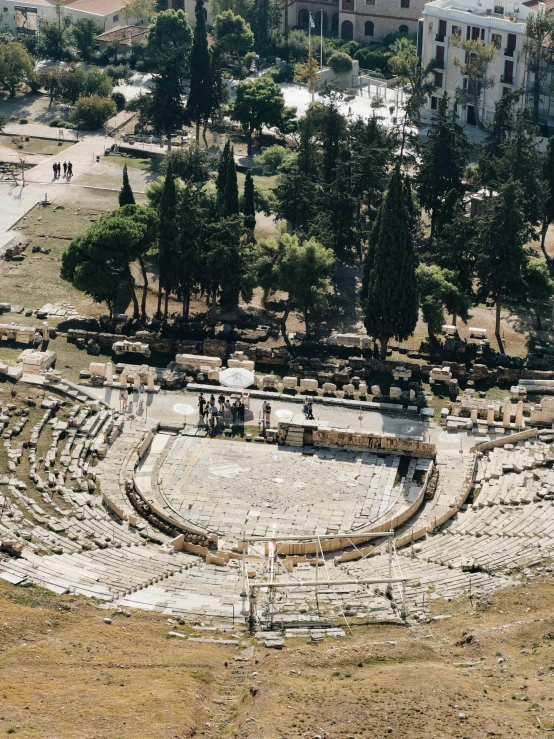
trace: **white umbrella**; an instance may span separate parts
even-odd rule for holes
[[[194,413],[195,409],[191,406],[186,404],[176,404],[173,408],[174,412],[181,414],[186,416],[186,415]]]
[[[284,419],[290,417],[291,417],[295,414],[293,412],[287,409],[279,409],[275,412],[275,416],[279,419]]]
[[[228,387],[235,388],[246,388],[255,383],[255,377],[254,373],[245,369],[238,367],[240,368],[230,368],[220,372],[219,379],[220,383]]]

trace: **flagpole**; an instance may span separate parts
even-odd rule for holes
[[[310,77],[311,75],[311,63],[312,59],[311,48],[311,29],[313,20],[310,11],[309,14],[309,52],[308,67]],[[312,88],[311,93],[312,91],[312,102],[314,102],[314,91],[313,80],[309,79],[309,84]]]
[[[321,8],[320,13],[320,64],[321,70],[323,67],[323,11]]]

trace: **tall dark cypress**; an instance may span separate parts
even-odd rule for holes
[[[119,194],[119,203],[120,207],[127,205],[135,205],[135,201],[133,192],[129,182],[127,166],[125,163],[123,170],[123,180],[122,187]]]
[[[225,216],[239,215],[239,201],[238,186],[235,162],[234,161],[234,152],[233,147],[230,147],[229,156],[227,163],[227,167],[224,197],[224,208]]]
[[[176,218],[177,192],[172,162],[169,160],[160,201],[159,214],[158,254],[159,274],[158,315],[161,310],[162,290],[165,290],[165,296],[164,317],[167,318],[169,295],[174,285],[173,262],[176,256],[176,239],[177,235]]]
[[[204,0],[196,0],[195,11],[196,24],[194,32],[190,64],[191,69],[190,80],[190,91],[187,103],[187,111],[196,125],[196,142],[199,142],[200,128],[201,122],[206,122],[212,111],[212,77],[210,57],[207,38],[206,23],[204,4]]]
[[[243,206],[244,222],[245,227],[254,232],[256,224],[256,217],[254,191],[254,180],[249,170],[246,175],[244,186],[244,202]]]
[[[370,244],[366,255],[362,288],[362,306],[365,314],[364,323],[368,334],[380,342],[380,358],[385,359],[390,338],[394,337],[399,341],[404,341],[412,334],[416,326],[418,315],[418,303],[416,273],[416,256],[414,251],[410,211],[407,203],[408,193],[398,164],[391,177],[388,190],[381,205],[370,239]]]
[[[230,156],[230,143],[228,139],[219,158],[218,167],[218,173],[216,179],[216,185],[218,198],[223,199],[225,192],[228,164]]]

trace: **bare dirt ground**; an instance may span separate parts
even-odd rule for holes
[[[11,733],[29,739],[91,739],[166,739],[243,737],[247,739],[349,738],[380,739],[385,736],[424,739],[504,737],[539,737],[554,729],[554,619],[552,615],[552,575],[545,574],[535,582],[512,587],[486,599],[434,600],[431,612],[442,619],[406,627],[379,625],[353,627],[352,635],[314,645],[303,638],[288,639],[282,652],[265,649],[242,632],[241,646],[255,645],[255,653],[247,662],[237,662],[238,649],[167,638],[168,631],[176,628],[186,634],[206,635],[190,626],[170,626],[164,616],[136,611],[129,617],[96,608],[92,601],[0,584],[0,680],[1,684],[0,735]],[[112,615],[112,625],[102,623],[106,615]]]

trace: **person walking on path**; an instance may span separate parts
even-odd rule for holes
[[[266,429],[270,428],[271,420],[271,406],[269,402],[266,402],[265,413],[265,419]]]
[[[202,393],[201,392],[198,400],[199,414],[199,420],[203,418],[204,414],[204,410],[205,400]]]
[[[63,169],[64,177],[66,177],[67,176],[67,172],[68,166],[66,162],[64,160],[63,165]]]
[[[52,166],[53,170],[54,179],[58,178],[57,177],[57,163],[54,162]]]
[[[225,405],[225,396],[221,393],[218,398],[219,410],[221,414],[223,414]]]
[[[307,418],[307,420],[315,420],[313,414],[313,406],[311,401],[308,401]]]
[[[233,418],[231,405],[228,399],[225,401],[224,408],[224,420],[226,425],[230,424],[232,422]]]
[[[72,163],[70,162],[68,162],[67,169],[68,178],[71,179],[73,174]]]
[[[307,418],[308,416],[309,403],[308,398],[305,398],[303,404],[303,412],[305,417]]]
[[[238,409],[239,422],[243,425],[244,425],[245,415],[245,406],[241,399],[239,402]]]
[[[124,413],[125,413],[127,409],[128,399],[128,393],[127,388],[123,389],[121,399],[122,397],[122,408]]]

